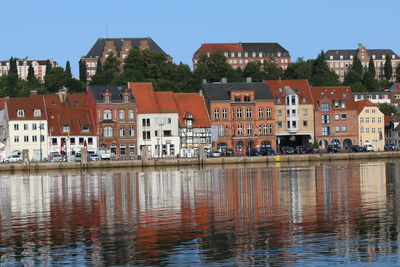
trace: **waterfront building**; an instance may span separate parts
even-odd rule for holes
[[[358,114],[351,88],[347,86],[321,86],[319,87],[311,87],[311,90],[314,103],[315,133],[315,138],[321,149],[326,149],[329,144],[336,144],[343,148],[348,148],[352,145],[356,145],[359,143],[358,132]]]
[[[24,80],[27,80],[29,66],[32,65],[35,75],[40,82],[42,83],[44,82],[44,78],[46,74],[47,63],[50,63],[52,67],[56,67],[58,66],[57,62],[52,59],[42,60],[28,60],[26,59],[22,60],[16,60],[19,79],[20,78]],[[9,71],[10,67],[10,63],[9,60],[2,60],[4,61],[0,61],[0,76],[7,75]]]
[[[384,128],[384,115],[379,109],[379,105],[375,104],[368,100],[363,100],[355,102],[358,114],[359,136],[359,145],[372,145],[375,151],[383,151],[385,143]]]
[[[345,75],[351,68],[355,57],[359,58],[364,68],[368,68],[369,64],[370,58],[372,58],[374,62],[376,75],[375,79],[381,80],[385,80],[384,70],[384,66],[386,61],[386,57],[389,56],[391,60],[392,64],[393,71],[391,81],[392,81],[397,77],[395,72],[397,67],[400,63],[400,58],[393,50],[389,49],[367,49],[364,45],[359,44],[358,49],[352,49],[330,50],[326,51],[325,56],[326,61],[328,65],[331,70],[335,71],[338,76],[340,81],[343,82]]]
[[[277,144],[281,146],[286,145],[296,146],[312,144],[314,140],[314,106],[311,92],[309,84],[307,80],[268,80],[267,83],[275,98],[275,110],[276,114],[275,118],[277,125],[276,132]]]
[[[209,116],[204,99],[199,93],[174,93],[174,97],[178,108],[179,116],[179,130],[181,147],[180,152],[180,157],[199,157],[199,149],[211,149],[211,125]]]
[[[400,96],[400,83],[394,83],[390,89],[389,88],[390,95],[390,99],[392,104],[394,104],[399,110]]]
[[[400,115],[396,115],[392,114],[394,115],[385,115],[385,143],[388,144],[392,144],[397,146],[400,147]]]
[[[129,83],[129,86],[137,102],[137,136],[138,154],[142,155],[143,151],[147,151],[147,156],[160,158],[163,157],[175,157],[179,154],[180,146],[179,123],[179,112],[175,100],[173,91],[163,91],[155,92],[151,83]]]
[[[61,89],[58,94],[47,95],[43,95],[47,111],[48,119],[49,153],[54,152],[58,152],[62,155],[69,156],[81,151],[82,148],[87,148],[88,151],[97,152],[98,144],[98,140],[95,121],[93,112],[87,104],[87,98],[86,94],[67,94],[66,89]]]
[[[29,155],[29,159],[38,161],[47,158],[48,152],[48,118],[43,94],[38,96],[36,92],[32,92],[28,97],[20,98],[9,98],[6,102],[5,106],[6,110],[7,132],[7,140],[5,146],[5,156],[16,155],[21,154],[22,150],[27,148]]]
[[[136,137],[136,113],[137,111],[136,100],[134,96],[127,86],[89,86],[87,94],[88,99],[87,101],[88,105],[92,110],[95,117],[99,148],[104,149],[110,149],[112,158],[121,159],[136,157],[136,148],[137,144]]]
[[[373,103],[380,104],[385,103],[390,104],[391,102],[391,94],[389,91],[385,91],[383,92],[353,92],[354,97],[355,101],[366,100],[368,100]]]
[[[134,47],[137,47],[142,50],[145,49],[150,49],[151,51],[160,53],[166,56],[168,61],[172,62],[172,57],[168,56],[158,45],[158,44],[149,37],[145,38],[98,38],[87,54],[80,59],[80,64],[86,64],[87,74],[87,78],[89,82],[96,72],[98,59],[104,64],[108,55],[112,52],[122,63],[128,54],[130,49]]]
[[[203,83],[202,90],[210,116],[211,123],[215,138],[213,141],[213,149],[223,150],[226,149],[234,149],[236,155],[244,155],[250,148],[259,148],[263,146],[270,146],[276,150],[275,137],[276,130],[275,123],[275,116],[274,97],[266,82],[252,82],[249,77],[245,83],[227,83],[226,78],[220,83]]]
[[[240,68],[244,69],[249,62],[258,62],[262,63],[267,62],[273,62],[283,69],[286,69],[290,61],[290,53],[278,43],[240,43],[203,43],[200,47],[194,54],[192,61],[194,70],[195,70],[199,59],[204,56],[209,56],[214,53],[222,53],[227,59],[227,63],[234,68]]]

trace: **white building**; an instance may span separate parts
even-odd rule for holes
[[[143,148],[147,146],[148,156],[157,158],[160,157],[175,157],[179,154],[180,148],[179,125],[179,118],[178,109],[174,97],[173,92],[169,91],[154,92],[153,88],[151,83],[129,83],[129,86],[137,102],[138,111],[137,116],[137,133],[138,155],[142,155]]]
[[[29,60],[23,59],[25,60],[17,60],[17,69],[19,78],[26,80],[27,80],[28,74],[29,66],[32,65],[35,75],[38,79],[39,81],[43,83],[46,72],[47,64],[50,63],[52,67],[56,67],[59,65],[55,61],[51,59],[45,60]],[[3,60],[5,61],[0,61],[0,76],[7,75],[9,71],[10,67],[10,61],[8,60]]]
[[[34,94],[32,94],[28,97],[24,98],[10,98],[6,103],[7,137],[8,140],[5,147],[5,156],[8,156],[21,153],[23,149],[27,149],[29,152],[29,156],[30,160],[42,160],[48,156],[48,135],[47,112],[43,96]]]

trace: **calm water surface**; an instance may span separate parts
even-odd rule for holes
[[[400,162],[389,163],[375,162],[345,163],[329,165],[216,169],[197,170],[193,169],[160,171],[118,170],[92,172],[0,175],[0,265],[178,265],[206,265],[329,266],[334,264],[359,265],[400,265],[399,230]]]

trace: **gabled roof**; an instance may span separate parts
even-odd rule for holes
[[[364,108],[364,107],[369,106],[379,107],[379,104],[375,104],[370,101],[367,99],[364,100],[356,101],[355,104],[358,114],[360,114]]]
[[[208,101],[230,101],[231,99],[230,93],[234,91],[254,91],[254,95],[255,101],[266,100],[274,100],[273,94],[267,84],[262,82],[253,82],[249,83],[210,83],[202,85],[202,90],[205,97]]]
[[[108,90],[111,94],[112,99],[111,100],[112,103],[119,103],[123,102],[121,95],[125,90],[130,94],[130,99],[131,99],[130,103],[135,101],[135,99],[131,91],[126,85],[116,86],[102,86],[93,85],[89,86],[89,90],[91,90],[96,102],[103,102],[103,95],[106,90]]]
[[[273,94],[275,98],[276,99],[280,98],[282,99],[284,98],[285,88],[288,87],[292,90],[298,95],[300,95],[299,100],[301,104],[313,104],[313,101],[310,87],[308,81],[309,80],[266,80],[265,83],[267,83]]]
[[[193,117],[193,122],[192,127],[210,127],[211,125],[207,109],[205,103],[204,99],[197,93],[174,93],[174,97],[178,108],[180,125],[185,125],[184,118],[190,115],[194,116]]]
[[[200,55],[210,53],[216,53],[220,52],[221,53],[226,52],[230,53],[232,52],[237,53],[242,52],[240,53],[246,52],[250,53],[255,52],[259,53],[260,52],[264,54],[263,57],[278,57],[278,52],[280,53],[279,57],[290,57],[289,52],[278,43],[274,42],[275,43],[243,43],[208,43],[202,44],[200,48],[195,52],[195,55]]]
[[[121,48],[123,45],[123,41],[130,41],[133,48],[134,47],[138,47],[140,46],[140,42],[144,40],[148,42],[149,49],[153,51],[154,52],[158,52],[163,54],[167,56],[167,54],[159,47],[157,43],[152,40],[152,38],[148,37],[146,38],[98,38],[97,40],[86,56],[87,57],[102,57],[103,55],[104,48],[106,45],[106,41],[113,41],[117,53],[121,52]]]
[[[358,50],[356,49],[343,49],[339,50],[330,50],[326,51],[325,55],[325,59],[328,60],[340,60],[340,56],[343,56],[343,60],[353,60],[349,57],[352,56],[354,57],[358,55],[357,54]],[[376,59],[382,59],[382,55],[383,56],[389,55],[392,60],[392,55],[394,55],[396,59],[400,59],[400,57],[390,49],[367,49],[368,56],[376,55]],[[333,59],[329,59],[332,55]]]
[[[321,100],[328,99],[332,101],[332,102],[336,101],[345,102],[346,104],[346,108],[340,108],[343,110],[356,109],[354,97],[352,93],[351,87],[347,86],[314,86],[316,87],[311,87],[311,91],[315,107],[318,108]]]
[[[43,95],[29,95],[31,96],[20,98],[9,98],[6,102],[7,111],[9,120],[46,120],[47,118]],[[17,117],[17,110],[24,110],[24,117]],[[40,116],[36,117],[34,115],[34,110],[38,109],[41,111]]]
[[[90,109],[87,105],[85,94],[67,94],[65,103],[62,103],[58,94],[54,94],[52,95],[44,95],[44,99],[48,114],[48,123],[49,135],[54,136],[67,136],[69,132],[63,132],[63,126],[70,126],[69,136],[92,136],[96,135],[95,123],[94,120],[93,115]],[[89,132],[81,132],[81,126],[89,126]]]
[[[137,103],[138,113],[177,113],[178,111],[172,91],[166,91],[154,92],[153,88],[152,83],[145,82],[135,83],[131,82],[133,83],[129,83],[129,87],[131,90],[135,98]]]

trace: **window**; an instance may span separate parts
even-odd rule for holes
[[[40,138],[41,142],[44,142],[44,138],[45,139],[43,134],[42,136],[41,134]]]
[[[32,136],[32,142],[37,142],[37,136],[33,135],[35,136]]]
[[[125,102],[129,102],[129,96],[128,95],[124,95],[123,98],[124,103]]]
[[[78,140],[79,144],[82,145],[84,144],[84,138],[83,137],[79,137]]]
[[[346,114],[342,114],[341,117],[342,120],[347,120],[347,115]]]
[[[134,119],[134,111],[133,110],[129,110],[128,113],[128,119],[131,121],[135,120]]]
[[[224,136],[224,129],[225,129],[223,125],[220,125],[219,128],[219,136]]]
[[[113,156],[117,155],[116,154],[116,146],[117,145],[114,144],[110,145],[110,154]]]
[[[14,130],[17,131],[19,130],[19,124],[14,124]]]
[[[303,121],[303,126],[306,127],[308,126],[308,121],[304,120],[306,121]]]
[[[335,132],[340,132],[340,126],[336,126],[335,128]]]
[[[108,120],[112,119],[112,114],[111,110],[104,110],[103,113],[103,118],[104,120]]]
[[[259,119],[264,118],[264,115],[263,108],[259,108],[258,111],[258,115]]]
[[[291,103],[292,105],[296,105],[296,96],[292,95],[291,99]]]
[[[227,119],[227,109],[224,108],[222,111],[222,117],[223,119]]]
[[[214,119],[218,120],[220,118],[219,109],[215,109],[214,112]]]
[[[142,121],[142,126],[145,127],[150,127],[150,118],[143,118]]]
[[[282,126],[282,121],[277,121],[277,124],[280,129]]]
[[[288,95],[286,98],[286,105],[289,105],[290,103],[290,98]]]
[[[171,130],[164,130],[163,132],[163,136],[170,137],[172,136],[172,134]]]
[[[125,127],[123,126],[122,125],[119,129],[119,133],[120,137],[124,137],[125,135]]]
[[[135,145],[134,144],[130,144],[129,147],[129,155],[131,155],[131,156],[135,154]]]
[[[238,136],[242,136],[243,134],[243,126],[241,125],[239,125],[237,126]]]
[[[329,107],[329,103],[322,103],[322,112],[329,112],[330,111]]]
[[[292,128],[297,128],[297,122],[296,121],[292,121]]]
[[[382,122],[382,118],[380,117],[378,117],[378,121],[377,119],[378,123],[380,123]]]
[[[103,99],[104,103],[109,103],[110,101],[110,96],[109,95],[105,95]]]
[[[246,111],[246,115],[247,119],[252,118],[252,109],[251,108],[247,108]]]
[[[36,123],[33,123],[32,126],[32,130],[37,130],[37,126]]]
[[[19,136],[14,136],[14,141],[15,143],[19,143]]]
[[[306,109],[303,110],[303,114],[304,116],[308,115],[308,110]]]
[[[368,133],[369,133],[369,128],[365,128],[365,132]]]
[[[266,118],[271,118],[271,108],[266,108]]]
[[[366,117],[365,120],[366,123],[369,123],[369,117]]]
[[[122,156],[126,156],[126,145],[125,144],[121,144],[120,147],[120,155]]]
[[[35,109],[34,112],[34,117],[40,117],[41,115],[41,110],[39,109]]]
[[[250,96],[251,95],[245,95],[244,98],[244,102],[250,102],[251,101]]]
[[[342,132],[347,132],[347,126],[342,126]]]
[[[121,121],[125,120],[125,110],[119,110],[119,120],[123,120]]]
[[[151,136],[150,131],[143,131],[143,140],[150,140]]]
[[[89,132],[90,130],[90,129],[89,125],[81,125],[81,132]]]
[[[325,124],[329,124],[330,122],[330,116],[328,115],[322,115],[322,123]]]
[[[109,138],[113,136],[112,126],[111,128],[111,126],[107,126],[105,127],[104,128],[104,136],[105,138]]]
[[[364,123],[364,117],[360,117],[360,123]]]
[[[360,132],[363,133],[364,133],[364,127],[360,127]]]
[[[57,138],[52,138],[52,145],[57,145]]]
[[[24,130],[28,130],[28,124],[24,124]]]
[[[374,113],[377,111],[374,109],[372,109],[371,112]]]
[[[330,134],[330,127],[329,126],[326,126],[322,127],[322,135],[325,136],[329,136]]]
[[[24,142],[29,142],[29,136],[24,136]]]
[[[239,95],[235,95],[234,100],[234,102],[241,102],[241,96]]]
[[[70,132],[70,126],[66,125],[65,125],[63,126],[62,127],[62,131],[65,132]]]
[[[252,127],[253,129],[252,125],[247,125],[247,135],[250,136],[252,135]]]
[[[294,109],[292,109],[292,117],[296,117],[296,110]]]
[[[340,114],[335,114],[335,119],[336,121],[340,120]]]
[[[291,126],[290,121],[287,121],[287,127],[289,130]]]
[[[242,108],[241,110],[240,108],[236,110],[236,117],[239,119],[243,118],[242,117]]]
[[[129,126],[129,135],[130,137],[134,137],[135,133],[134,126]]]
[[[376,120],[375,117],[372,117],[371,119],[371,123],[375,123]]]
[[[341,108],[346,108],[346,103],[345,102],[341,102]]]
[[[70,139],[70,144],[73,145],[75,144],[75,139],[76,138],[72,137]]]
[[[17,110],[17,117],[24,117],[24,110]]]

